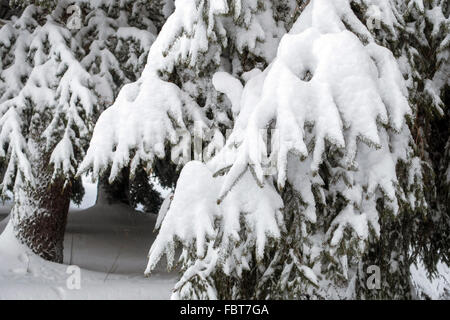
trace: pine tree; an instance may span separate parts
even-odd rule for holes
[[[14,201],[10,222],[18,238],[35,252],[46,259],[61,262],[64,232],[70,197],[80,200],[81,185],[80,179],[75,177],[77,166],[84,154],[96,119],[100,111],[110,104],[123,83],[134,80],[133,76],[140,71],[135,59],[143,63],[154,36],[155,28],[149,19],[141,19],[138,15],[146,16],[145,8],[138,2],[111,1],[98,2],[98,7],[92,7],[88,1],[79,1],[75,4],[87,14],[80,19],[80,28],[69,30],[66,24],[68,17],[66,10],[71,3],[64,1],[47,1],[41,6],[27,5],[19,18],[14,18],[0,29],[2,63],[0,70],[0,129],[2,168],[2,194],[13,189]]]
[[[422,165],[416,154],[416,145],[408,125],[412,123],[415,115],[408,101],[408,91],[394,54],[386,46],[400,24],[397,9],[392,1],[385,0],[380,13],[384,34],[378,34],[367,27],[367,19],[358,8],[370,8],[371,1],[327,0],[312,0],[287,35],[283,36],[276,58],[263,72],[252,72],[247,78],[245,88],[228,93],[229,99],[237,102],[239,112],[233,130],[224,148],[206,165],[196,162],[189,163],[182,170],[173,199],[162,223],[159,235],[149,252],[149,263],[146,272],[150,273],[163,255],[167,255],[169,267],[173,264],[176,244],[181,244],[183,250],[180,258],[182,276],[175,288],[173,298],[410,298],[409,268],[414,258],[409,250],[426,211]],[[368,285],[371,264],[381,269],[379,290],[372,290]]]

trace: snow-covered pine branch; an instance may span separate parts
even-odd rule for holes
[[[141,74],[145,60],[156,33],[156,28],[151,20],[147,19],[148,11],[143,1],[128,1],[124,2],[104,1],[93,7],[86,1],[80,4],[86,13],[84,26],[76,34],[76,40],[88,49],[82,60],[82,64],[92,75],[96,84],[96,91],[100,93],[107,106],[111,105],[123,85],[135,80]]]
[[[283,20],[287,20],[290,16],[289,9],[283,14],[273,8],[273,4],[283,3],[285,8],[295,8],[287,5],[290,1],[266,1],[252,0],[224,1],[189,0],[177,1],[175,10],[164,25],[150,51],[146,67],[140,79],[133,83],[124,86],[113,106],[104,112],[97,123],[87,155],[80,168],[79,174],[91,169],[95,178],[111,168],[109,179],[113,181],[123,167],[131,166],[131,175],[138,166],[151,168],[155,158],[171,157],[172,162],[183,164],[190,155],[191,134],[206,136],[205,132],[209,129],[215,130],[217,134],[224,135],[225,129],[232,127],[233,116],[229,101],[221,96],[212,86],[212,77],[215,72],[222,69],[236,75],[256,66],[262,67],[273,59],[278,42],[285,31]],[[212,153],[223,145],[210,147]],[[166,154],[167,149],[171,151],[171,155]],[[214,143],[221,140],[217,138]]]
[[[413,151],[413,141],[406,120],[413,116],[408,101],[408,92],[395,58],[388,49],[377,44],[373,35],[355,13],[350,0],[312,0],[289,33],[281,40],[275,60],[263,72],[253,71],[245,76],[247,82],[242,92],[239,113],[232,133],[223,149],[206,166],[195,162],[183,168],[170,208],[162,223],[160,233],[150,251],[147,273],[151,271],[165,252],[172,262],[176,244],[182,244],[183,252],[180,258],[184,274],[175,288],[174,298],[205,296],[210,298],[327,297],[336,298],[362,296],[361,283],[365,277],[361,272],[368,255],[384,235],[391,232],[390,223],[397,217],[413,220],[413,210],[424,205],[421,196],[421,166]],[[404,247],[395,248],[381,267],[391,264],[391,272],[402,275],[408,268]],[[383,280],[383,296],[396,295],[390,288],[396,276],[386,276]],[[389,18],[394,10],[389,1],[383,1],[382,14]],[[259,130],[274,130],[268,146]],[[235,101],[237,92],[228,93],[230,100]],[[385,20],[394,25],[394,18]]]

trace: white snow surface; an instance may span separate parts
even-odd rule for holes
[[[31,253],[29,249],[18,242],[11,231],[11,225],[5,227],[7,219],[0,221],[0,247],[0,300],[6,299],[168,299],[176,282],[176,274],[167,272],[163,264],[148,279],[142,274],[146,264],[146,253],[155,236],[153,230],[156,220],[156,215],[149,216],[135,211],[124,205],[98,205],[85,210],[72,210],[69,215],[64,244],[64,265],[48,262]],[[68,265],[78,265],[81,269],[81,290],[68,289],[65,282],[72,274],[66,273]],[[4,218],[9,207],[5,205],[0,212],[0,219]]]

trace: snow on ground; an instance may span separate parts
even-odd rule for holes
[[[165,265],[160,265],[150,278],[145,278],[143,274],[147,261],[148,250],[155,237],[153,230],[157,215],[148,215],[135,211],[124,205],[98,205],[87,209],[81,210],[73,206],[69,215],[64,246],[64,265],[47,262],[32,254],[13,237],[8,227],[0,236],[0,299],[168,299],[176,280],[176,273],[167,273]],[[66,273],[68,265],[76,265],[81,267],[81,290],[69,290],[65,284],[71,274]],[[0,219],[5,218],[9,211],[8,203],[0,208]],[[5,227],[7,218],[0,222],[0,233]]]
[[[94,205],[96,200],[96,185],[85,181],[86,195],[80,207],[72,204],[68,219],[64,247],[64,264],[57,264],[45,261],[34,255],[13,237],[10,230],[6,229],[11,203],[7,202],[0,206],[0,265],[0,299],[168,299],[176,280],[177,273],[168,273],[164,264],[160,262],[150,278],[145,278],[143,274],[147,261],[147,253],[156,236],[153,231],[157,215],[149,215],[135,211],[124,205]],[[439,275],[430,281],[427,277],[423,265],[419,264],[411,268],[414,284],[421,292],[434,299],[450,299],[450,268],[443,264],[438,265]],[[81,290],[69,290],[65,284],[71,274],[66,273],[68,265],[78,265],[81,269]]]

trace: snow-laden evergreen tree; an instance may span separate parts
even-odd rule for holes
[[[42,6],[26,5],[20,17],[14,17],[0,29],[0,53],[2,57],[0,68],[0,132],[2,168],[2,196],[6,195],[6,190],[13,190],[14,204],[11,214],[10,224],[18,238],[36,253],[48,260],[62,262],[62,249],[66,218],[71,197],[79,200],[80,180],[74,177],[78,165],[85,152],[98,113],[113,101],[117,92],[124,83],[135,79],[140,72],[139,63],[143,63],[154,37],[155,27],[147,17],[145,2],[125,1],[75,1],[77,16],[67,9],[74,5],[73,1],[48,1]],[[70,18],[78,19],[77,23],[70,25]]]
[[[387,17],[382,17],[381,8],[387,8],[382,3],[366,1],[353,1],[353,8],[360,20],[371,27],[370,31],[378,43],[389,48],[397,59],[407,84],[409,92],[409,100],[415,120],[409,123],[415,142],[415,153],[421,160],[424,183],[424,192],[427,202],[427,209],[421,212],[421,219],[415,222],[414,231],[410,230],[411,259],[423,260],[429,272],[435,272],[438,260],[448,261],[450,237],[450,219],[448,205],[448,185],[445,173],[448,167],[446,144],[449,139],[448,124],[450,120],[448,111],[449,37],[449,7],[447,1],[434,1],[411,0],[407,1],[389,1],[391,11]],[[395,228],[400,229],[405,225],[400,218]],[[389,240],[386,244],[387,248],[392,247]]]
[[[188,0],[175,2],[175,11],[167,20],[150,51],[147,64],[140,79],[124,87],[112,107],[102,113],[96,125],[88,152],[80,168],[79,173],[92,170],[94,178],[108,173],[110,182],[114,181],[125,167],[130,167],[130,173],[133,177],[137,167],[145,167],[148,173],[153,170],[162,180],[172,181],[177,178],[176,168],[181,166],[191,158],[191,132],[195,138],[204,137],[203,141],[210,147],[210,155],[223,146],[225,131],[233,126],[234,116],[240,111],[213,86],[213,75],[221,69],[238,76],[256,67],[263,68],[275,57],[277,45],[297,7],[295,1],[285,0],[268,1],[252,0],[224,1]],[[158,171],[157,162],[165,159],[164,169]],[[236,79],[235,86],[243,86]],[[171,167],[168,162],[176,164]]]
[[[379,37],[358,9],[377,4],[383,27],[394,33],[399,25],[395,3],[391,1],[311,0],[288,34],[282,38],[275,60],[262,72],[255,70],[246,74],[245,88],[237,88],[230,75],[215,74],[223,80],[219,87],[235,88],[226,93],[238,113],[233,130],[223,149],[208,163],[190,162],[183,168],[171,204],[165,205],[159,234],[149,253],[149,262],[146,273],[150,273],[165,253],[170,267],[174,262],[176,245],[182,245],[180,260],[182,275],[175,288],[173,298],[410,298],[409,268],[413,259],[410,249],[425,212],[422,165],[416,154],[416,145],[408,125],[414,121],[414,113],[408,102],[408,90],[394,54],[384,46],[389,38]]]
[[[417,146],[418,153],[423,161],[426,180],[425,187],[425,193],[429,207],[428,216],[419,233],[421,237],[419,245],[423,248],[423,260],[430,271],[435,271],[436,264],[440,260],[450,264],[450,226],[448,170],[449,163],[448,159],[450,136],[449,128],[450,118],[449,101],[450,75],[450,10],[448,1],[433,0],[431,1],[409,1],[398,9],[403,13],[404,24],[403,41],[403,55],[398,59],[403,63],[409,86],[411,103],[416,114],[415,120],[412,129]]]

